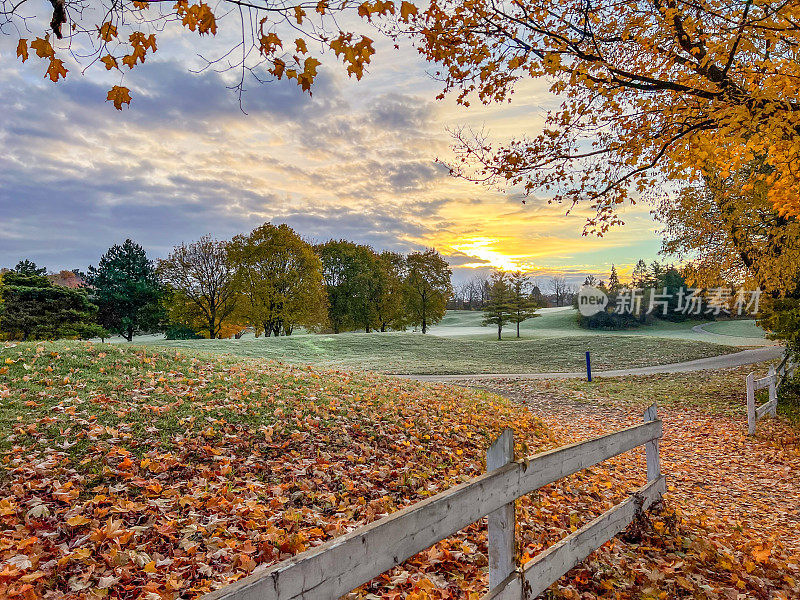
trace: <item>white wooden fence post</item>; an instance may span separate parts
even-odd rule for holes
[[[651,482],[657,479],[661,476],[660,458],[659,451],[659,440],[655,439],[645,444],[647,467],[647,481]],[[644,422],[657,420],[657,404],[654,403],[644,411]]]
[[[769,411],[771,416],[775,417],[777,413],[777,374],[774,365],[771,365],[769,371],[770,382],[769,389],[769,399],[770,407]]]
[[[749,435],[755,435],[756,429],[755,397],[754,382],[754,375],[752,372],[747,375],[746,382],[747,406],[748,432]]]
[[[504,581],[515,569],[515,505],[513,501],[488,514],[489,591],[491,591]],[[500,468],[514,460],[514,448],[513,431],[507,427],[492,444],[487,451],[487,472]]]

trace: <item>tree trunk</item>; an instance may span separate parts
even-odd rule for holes
[[[129,326],[127,330],[126,340],[131,343],[133,339],[133,327]]]
[[[499,321],[498,323],[498,340],[501,340],[502,338],[502,325]]]
[[[424,335],[427,331],[427,324],[425,316],[423,316],[422,323],[422,332]]]
[[[516,326],[516,337],[519,338],[520,338],[520,321],[517,321]]]

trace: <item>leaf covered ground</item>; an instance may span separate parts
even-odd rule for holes
[[[563,431],[546,428],[530,408],[481,391],[260,362],[186,355],[174,350],[70,343],[6,345],[0,352],[0,598],[190,599],[483,472],[485,448],[504,426],[514,427],[519,456],[563,444]],[[733,597],[796,598],[798,567],[777,541],[760,543],[720,521],[701,522],[672,502],[659,514],[610,544],[547,593],[560,598]],[[547,487],[519,501],[519,553],[525,560],[613,505],[643,483],[643,458],[638,452]],[[355,598],[476,598],[485,592],[487,571],[485,524],[479,522],[350,594]]]

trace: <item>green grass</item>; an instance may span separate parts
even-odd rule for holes
[[[420,374],[522,373],[581,371],[585,366],[585,351],[591,351],[593,368],[597,370],[637,367],[671,363],[728,353],[732,347],[700,342],[642,336],[570,336],[558,339],[554,338],[493,340],[403,333],[349,333],[334,335],[300,335],[291,337],[232,340],[184,340],[151,342],[160,347],[179,348],[187,350],[275,360],[291,364],[309,364],[320,367],[365,370],[387,373]]]
[[[719,321],[706,324],[703,328],[707,331],[715,334],[749,338],[764,338],[765,334],[764,330],[758,326],[754,320],[733,320],[729,321]]]
[[[758,345],[764,338],[764,332],[757,327],[753,321],[722,321],[718,322],[690,320],[682,322],[657,321],[631,329],[614,331],[582,329],[578,324],[577,311],[570,307],[541,309],[538,316],[523,322],[520,328],[521,337],[527,339],[578,337],[654,337],[698,341],[733,346]],[[496,332],[489,327],[482,327],[482,313],[478,311],[448,311],[442,321],[429,330],[432,335],[444,337],[466,337],[476,339],[496,339]],[[515,327],[509,325],[504,331],[504,337],[512,338],[516,335]],[[694,326],[704,324],[708,333],[693,331]]]

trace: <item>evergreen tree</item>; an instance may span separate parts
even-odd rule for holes
[[[44,267],[38,267],[35,262],[25,259],[20,261],[19,261],[13,270],[21,275],[34,276],[45,276],[48,270]]]
[[[609,279],[608,289],[610,293],[615,294],[621,287],[620,281],[614,264],[612,264],[611,271]]]
[[[646,288],[649,278],[649,273],[647,265],[643,259],[639,259],[634,268],[632,274],[632,286],[635,288]]]
[[[502,340],[502,328],[511,320],[513,312],[512,305],[512,287],[510,283],[508,274],[498,270],[493,273],[490,279],[488,295],[488,300],[483,310],[484,314],[483,325],[497,325],[498,340]]]
[[[516,324],[516,337],[520,338],[520,323],[531,318],[537,317],[536,310],[538,308],[532,297],[526,293],[529,286],[528,276],[520,271],[515,271],[509,274],[509,290],[510,292],[509,305],[511,311],[510,322]]]
[[[98,308],[90,302],[85,290],[53,285],[43,274],[24,274],[14,271],[4,273],[0,295],[3,299],[3,311],[0,317],[0,329],[7,338],[25,340],[38,339],[79,338],[84,339],[107,336],[107,332],[93,321]]]
[[[147,257],[144,249],[128,238],[122,245],[113,245],[101,258],[97,267],[89,266],[85,283],[90,287],[92,301],[99,307],[98,318],[101,325],[111,332],[123,336],[129,343],[137,333],[156,331],[165,316],[161,305],[162,291],[153,263]]]

